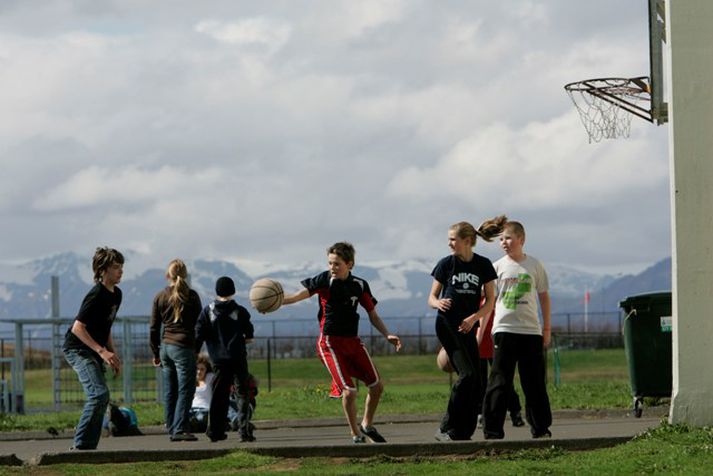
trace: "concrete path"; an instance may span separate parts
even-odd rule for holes
[[[494,449],[517,449],[555,446],[567,449],[589,449],[611,446],[627,441],[636,435],[659,424],[662,412],[650,412],[642,418],[636,418],[623,411],[598,411],[592,412],[563,411],[555,413],[551,439],[532,440],[528,427],[514,428],[507,423],[505,440],[484,440],[480,430],[476,431],[472,441],[440,443],[433,438],[438,426],[438,417],[433,415],[419,416],[380,416],[376,426],[388,442],[384,444],[353,444],[345,423],[342,419],[330,419],[282,421],[257,421],[256,442],[240,443],[237,433],[229,433],[226,441],[212,443],[202,434],[197,442],[171,442],[160,428],[144,428],[146,435],[134,437],[103,437],[96,451],[69,451],[72,441],[70,431],[54,437],[46,433],[0,433],[0,464],[26,464],[41,465],[72,462],[98,463],[200,459],[214,457],[239,449],[261,454],[286,457],[327,456],[352,457],[366,457],[380,454],[394,456],[464,454],[473,454]]]

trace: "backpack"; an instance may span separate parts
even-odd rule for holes
[[[138,429],[138,420],[135,412],[133,409],[126,407],[120,407],[112,403],[110,403],[107,410],[107,415],[105,418],[105,427],[111,436],[135,436],[144,434]]]

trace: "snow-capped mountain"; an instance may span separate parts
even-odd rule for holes
[[[67,252],[19,264],[0,264],[0,319],[33,319],[50,317],[50,288],[51,276],[60,276],[60,316],[74,317],[86,292],[92,285],[91,257]],[[659,262],[637,276],[628,275],[619,277],[586,272],[555,265],[548,267],[553,314],[581,312],[584,290],[591,292],[592,311],[618,311],[617,302],[627,295],[670,288],[670,259]],[[364,263],[355,267],[354,274],[367,280],[379,302],[379,313],[385,317],[401,317],[433,315],[433,310],[427,307],[426,300],[432,281],[430,274],[433,264],[424,260],[413,260],[405,262]],[[248,306],[247,293],[254,280],[267,276],[280,281],[288,292],[300,289],[300,280],[314,275],[325,269],[323,263],[305,263],[291,267],[249,262],[198,259],[187,262],[193,287],[199,293],[204,304],[213,299],[215,281],[219,276],[228,275],[234,279],[238,293],[237,299]],[[127,253],[124,276],[120,285],[124,295],[120,315],[149,315],[154,295],[166,285],[164,268],[149,262],[147,257],[136,253]],[[270,318],[310,318],[316,315],[316,303],[310,300],[277,310]]]

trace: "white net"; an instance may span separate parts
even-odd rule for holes
[[[632,114],[650,120],[650,111],[646,108],[650,103],[650,96],[645,83],[639,78],[630,79],[618,78],[607,78],[603,79],[586,80],[566,85],[565,89],[578,111],[581,120],[589,137],[589,143],[598,142],[604,139],[610,139],[622,137],[629,137],[632,118]]]

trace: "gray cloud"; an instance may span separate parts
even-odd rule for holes
[[[4,2],[0,10],[0,96],[4,105],[0,118],[0,212],[6,232],[0,250],[0,261],[26,259],[68,250],[83,252],[106,243],[163,258],[188,255],[290,263],[321,259],[326,243],[347,238],[356,244],[361,260],[436,258],[445,253],[446,227],[464,218],[475,223],[503,212],[522,220],[528,226],[530,251],[546,261],[612,270],[650,263],[669,254],[667,131],[634,119],[631,139],[590,145],[562,85],[574,80],[611,75],[643,75],[648,71],[646,5],[610,0],[590,5],[578,2],[345,1],[291,2],[176,1],[166,5],[136,1],[56,1]],[[497,258],[498,247],[479,243],[478,250]]]

